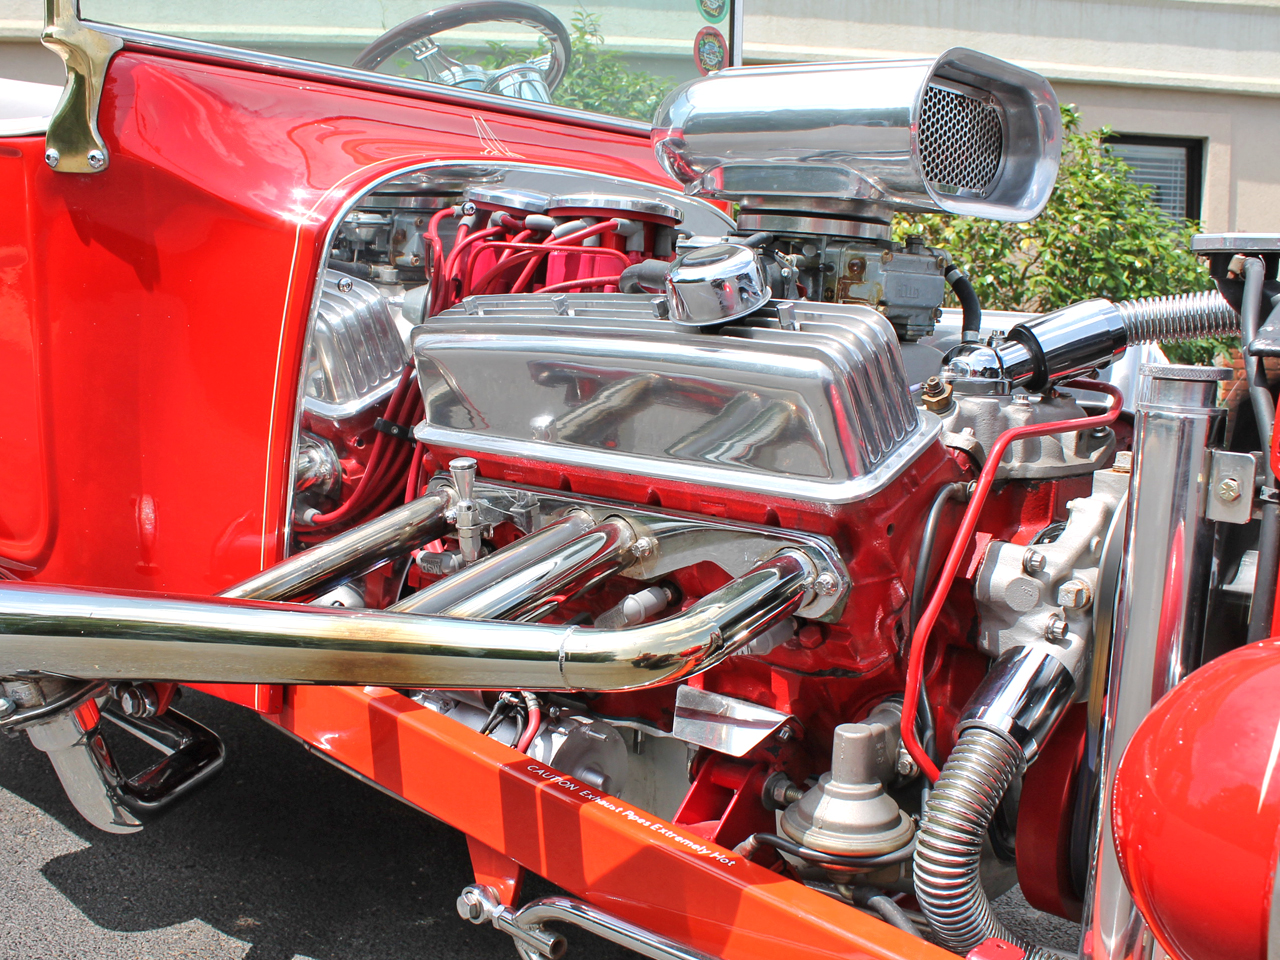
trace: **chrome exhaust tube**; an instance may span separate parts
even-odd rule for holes
[[[170,681],[358,685],[502,690],[515,689],[622,691],[674,682],[712,666],[802,607],[816,576],[816,565],[803,551],[789,547],[669,619],[620,630],[602,630],[573,626],[484,621],[223,598],[180,598],[143,594],[111,593],[29,584],[0,584],[0,677],[35,671],[67,677]]]
[[[1143,960],[1151,955],[1152,940],[1124,881],[1115,852],[1110,811],[1111,788],[1124,748],[1155,703],[1199,665],[1213,556],[1214,525],[1204,515],[1210,473],[1205,464],[1211,446],[1218,441],[1226,410],[1216,406],[1218,382],[1231,374],[1220,368],[1146,364],[1142,368],[1142,387],[1136,415],[1128,526],[1128,551],[1117,601],[1102,735],[1101,788],[1082,931],[1081,956],[1087,960]]]
[[[392,612],[435,614],[479,620],[538,621],[561,603],[618,572],[632,560],[631,550],[637,538],[631,526],[621,519],[608,519],[559,544],[566,534],[593,523],[588,514],[577,512],[509,546],[388,608]]]
[[[448,529],[447,514],[456,497],[451,489],[444,488],[421,497],[297,554],[222,592],[222,597],[259,600],[286,600],[305,595],[318,594],[342,581],[366,572],[388,559],[402,555],[442,536]]]
[[[562,518],[536,530],[492,554],[389,606],[388,612],[440,614],[519,575],[525,568],[542,562],[549,556],[589,531],[597,521],[584,510],[571,510]],[[495,615],[479,619],[501,619]]]

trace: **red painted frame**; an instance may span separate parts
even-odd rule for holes
[[[0,218],[0,406],[12,414],[0,419],[0,558],[37,582],[213,594],[280,559],[288,468],[305,328],[326,236],[347,201],[381,178],[415,163],[444,159],[486,159],[500,143],[505,157],[663,183],[646,138],[595,124],[553,121],[314,80],[301,80],[161,52],[126,48],[109,68],[99,119],[112,162],[101,175],[59,175],[46,168],[41,137],[0,140],[0,191],[24,199],[25,218]],[[529,759],[384,689],[219,687],[211,691],[258,709],[316,749],[470,834],[479,872],[501,883],[507,857],[622,916],[709,952],[742,960],[777,956],[940,958],[950,955],[688,833],[601,797],[587,799],[587,788],[536,768]]]

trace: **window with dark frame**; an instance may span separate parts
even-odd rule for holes
[[[1105,139],[1113,152],[1129,165],[1131,179],[1151,185],[1153,202],[1172,217],[1196,221],[1201,219],[1204,143],[1202,139],[1123,134],[1116,134]]]

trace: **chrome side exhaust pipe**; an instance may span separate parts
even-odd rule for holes
[[[21,584],[0,585],[0,677],[32,672],[90,679],[357,685],[503,690],[507,689],[621,691],[670,683],[709,668],[801,607],[816,577],[816,565],[801,549],[787,548],[669,619],[624,629],[604,630],[575,626],[483,621],[376,611],[348,610],[225,598],[180,598]]]

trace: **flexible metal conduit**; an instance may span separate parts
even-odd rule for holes
[[[619,630],[601,630],[572,626],[482,621],[219,598],[178,598],[9,583],[0,585],[0,677],[30,670],[70,677],[208,682],[354,684],[462,689],[524,689],[628,690],[673,682],[711,666],[801,607],[817,570],[801,550],[788,548],[667,620]]]

